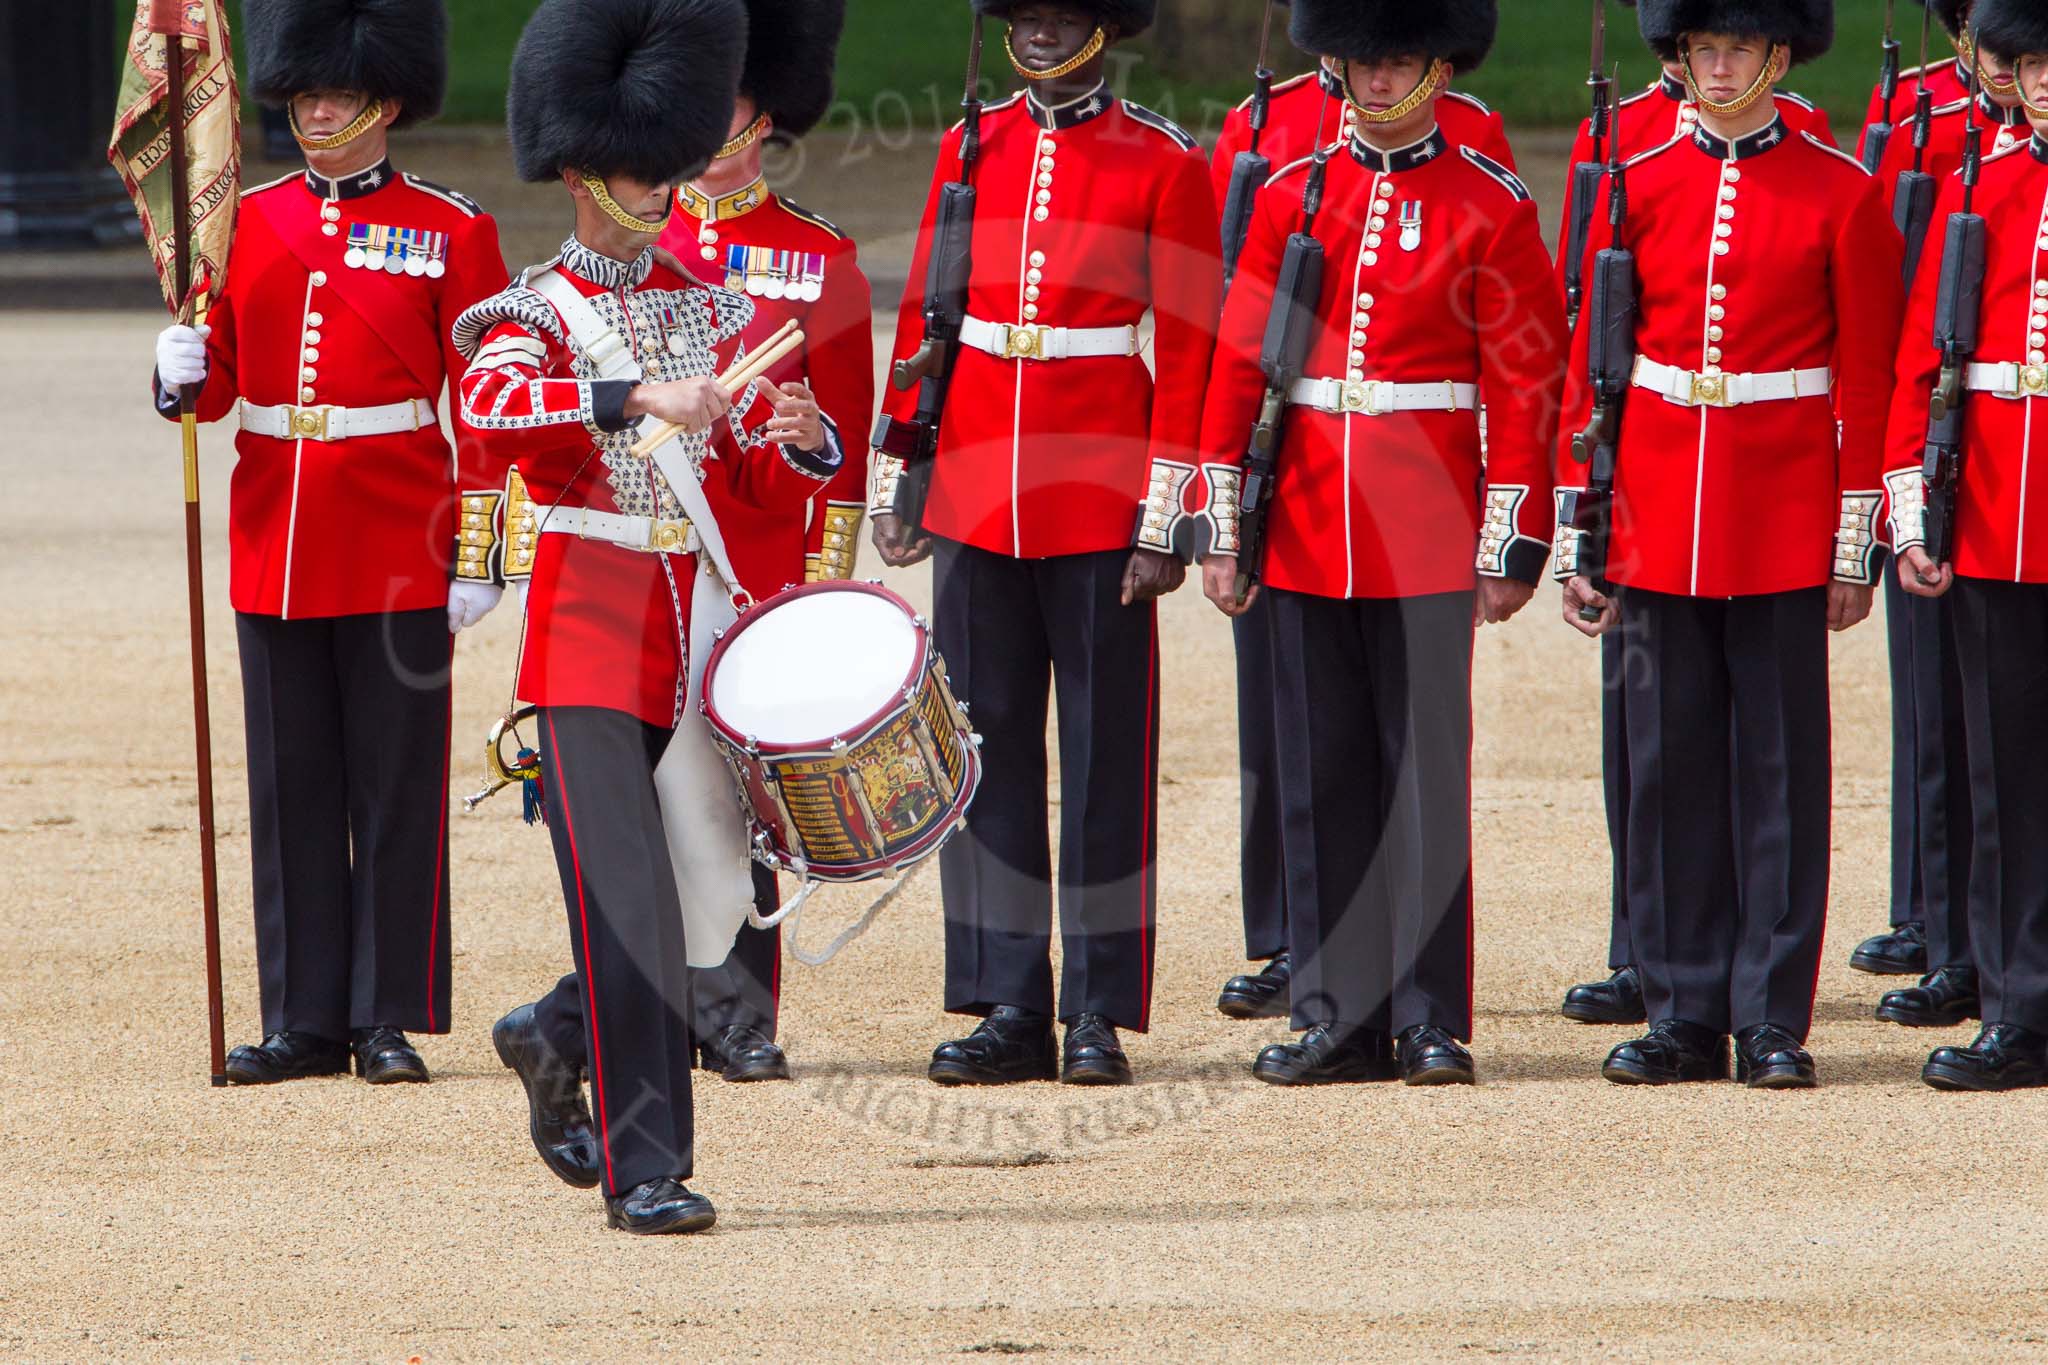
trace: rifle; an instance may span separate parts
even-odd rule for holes
[[[1261,137],[1269,119],[1270,100],[1274,74],[1268,63],[1274,0],[1266,0],[1255,74],[1255,86],[1249,110],[1250,146],[1235,155],[1221,221],[1221,242],[1225,287],[1227,291],[1247,235],[1257,192],[1272,175],[1270,159],[1259,152]]]
[[[1287,239],[1259,360],[1267,384],[1245,457],[1239,494],[1237,600],[1244,602],[1262,576],[1272,489],[1290,391],[1301,378],[1314,334],[1325,266],[1324,246],[1313,234],[1323,197],[1330,149],[1321,145],[1322,129],[1319,115],[1316,151],[1303,192],[1303,214],[1300,228]]]
[[[1894,35],[1894,0],[1886,0],[1882,44],[1881,72],[1878,86],[1883,110],[1881,118],[1865,129],[1862,159],[1865,170],[1874,174],[1882,162],[1893,128],[1890,118],[1890,110],[1898,88],[1900,46]],[[1932,0],[1924,0],[1923,9],[1931,10]],[[1925,60],[1923,38],[1923,74]]]
[[[1610,244],[1596,253],[1590,297],[1588,377],[1593,390],[1593,405],[1588,425],[1572,439],[1573,460],[1587,466],[1587,486],[1582,490],[1566,490],[1560,500],[1559,517],[1583,534],[1579,555],[1579,572],[1606,593],[1618,442],[1624,405],[1636,356],[1634,327],[1638,296],[1634,257],[1623,241],[1627,210],[1625,167],[1618,145],[1612,148],[1608,168]],[[1581,619],[1599,620],[1600,611],[1582,606]]]
[[[974,20],[963,107],[965,112],[958,179],[941,186],[928,264],[923,311],[924,335],[918,351],[892,368],[892,385],[901,392],[919,387],[916,415],[905,423],[883,414],[871,439],[874,448],[903,462],[891,505],[913,540],[921,532],[923,515],[930,491],[942,414],[958,356],[972,266],[972,240],[977,194],[971,175],[979,154],[979,123],[983,105],[979,90],[983,35],[982,20],[978,12]]]
[[[1938,382],[1932,397],[1923,461],[1925,492],[1925,553],[1938,565],[1952,558],[1955,522],[1955,497],[1963,472],[1963,408],[1966,370],[1977,349],[1986,263],[1986,223],[1972,208],[1981,166],[1981,128],[1976,118],[1977,72],[1973,61],[1967,91],[1969,97],[1962,171],[1963,198],[1961,210],[1951,214],[1947,222],[1932,341],[1943,357]]]
[[[1894,218],[1904,241],[1904,278],[1909,287],[1915,276],[1932,215],[1936,194],[1935,178],[1924,170],[1925,154],[1931,131],[1932,94],[1925,80],[1930,19],[1924,10],[1921,40],[1921,66],[1917,74],[1913,126],[1914,163],[1911,169],[1899,172],[1893,198]]]
[[[1575,327],[1583,299],[1583,256],[1590,234],[1595,204],[1603,172],[1603,142],[1619,132],[1611,127],[1613,82],[1606,69],[1604,52],[1606,0],[1593,0],[1591,51],[1591,71],[1587,83],[1592,92],[1592,110],[1589,122],[1592,141],[1592,160],[1573,165],[1570,180],[1571,212],[1567,227],[1564,268],[1568,327]]]

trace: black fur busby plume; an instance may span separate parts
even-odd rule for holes
[[[1461,74],[1479,67],[1493,44],[1498,24],[1498,0],[1295,0],[1288,33],[1296,46],[1313,55],[1368,62],[1419,54],[1448,61]]]
[[[1090,13],[1098,24],[1115,30],[1119,38],[1130,38],[1146,30],[1156,17],[1157,0],[1061,0],[1073,8]],[[1007,20],[1026,0],[971,0],[973,10],[992,19]]]
[[[527,181],[544,181],[571,167],[602,176],[622,174],[647,183],[678,181],[700,172],[728,138],[746,47],[746,9],[743,0],[545,0],[527,24],[514,55],[507,101],[507,124],[518,174]]]
[[[1827,52],[1834,38],[1834,0],[1639,0],[1638,21],[1645,42],[1664,60],[1677,60],[1679,38],[1686,33],[1709,32],[1760,36],[1787,46],[1794,66],[1814,59]]]
[[[1936,20],[1952,37],[1959,36],[1966,24],[1970,22],[1972,10],[1971,0],[1936,0],[1930,5],[1927,0],[1916,0],[1924,7],[1931,8]],[[2034,8],[2026,5],[1999,5],[2000,10],[2015,13]]]
[[[441,109],[447,80],[447,19],[441,0],[245,0],[243,23],[251,94],[266,105],[281,106],[297,94],[318,90],[362,91],[375,98],[399,99],[403,104],[396,128],[432,119]]]
[[[845,0],[748,0],[748,46],[740,91],[752,99],[758,110],[770,114],[777,136],[792,139],[803,136],[821,120],[831,104],[837,50],[845,19]]]
[[[2048,9],[2037,0],[1979,0],[1967,18],[1975,27],[1979,44],[1989,51],[2016,61],[2020,56],[2028,54],[2048,54]]]

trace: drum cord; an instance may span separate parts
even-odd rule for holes
[[[787,923],[786,939],[791,956],[808,966],[822,966],[867,931],[879,916],[905,889],[916,872],[931,860],[925,859],[905,869],[890,887],[874,900],[854,922],[842,930],[821,949],[814,952],[803,947],[797,937],[803,906],[823,882],[806,878],[798,893],[771,915],[764,917],[749,909],[748,922],[757,929],[768,929]]]

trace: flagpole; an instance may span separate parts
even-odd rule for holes
[[[206,662],[198,452],[194,386],[180,387],[179,405],[183,450],[185,529],[199,831],[201,848],[202,894],[210,1038],[211,1085],[225,1086],[225,1047],[209,698]],[[167,105],[172,200],[175,285],[181,311],[191,290],[189,199],[184,110],[184,47],[177,6],[161,4],[153,4],[152,26],[165,34],[168,84]],[[189,321],[195,325],[203,322],[204,300],[194,300]]]

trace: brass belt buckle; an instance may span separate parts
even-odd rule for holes
[[[2037,364],[2030,364],[2020,368],[2018,378],[2018,390],[2022,396],[2048,396],[2048,366]]]
[[[329,440],[328,429],[331,406],[324,405],[317,407],[292,407],[289,411],[289,425],[291,433],[297,439]]]
[[[1341,407],[1344,412],[1374,416],[1385,415],[1376,400],[1376,381],[1346,381],[1342,387]]]
[[[1005,359],[1031,359],[1042,360],[1044,356],[1044,328],[1033,325],[1007,326],[1004,331],[1003,348]]]
[[[1726,406],[1727,387],[1725,374],[1714,374],[1710,375],[1695,373],[1691,377],[1691,400],[1694,406]]]
[[[651,517],[647,549],[653,552],[668,553],[682,553],[686,547],[690,525],[689,520],[667,520]]]

